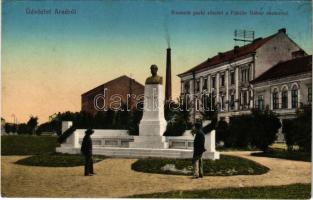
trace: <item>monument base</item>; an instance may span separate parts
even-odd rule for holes
[[[134,136],[134,142],[130,142],[129,145],[130,148],[144,148],[161,149],[165,149],[169,148],[168,142],[166,142],[166,138],[163,136]]]
[[[186,159],[191,159],[193,156],[193,150],[185,149],[162,149],[140,148],[129,148],[107,147],[98,147],[93,149],[93,153],[96,155],[104,155],[110,157],[133,158],[148,158],[152,157],[157,158],[165,158]],[[63,147],[63,148],[58,147],[57,149],[56,147],[56,152],[62,153],[75,154],[79,154],[80,152],[80,148],[67,148]],[[206,152],[202,155],[204,159],[210,159],[214,160],[219,159],[220,155],[219,152]]]

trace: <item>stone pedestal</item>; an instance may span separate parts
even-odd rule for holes
[[[163,86],[159,84],[146,84],[144,94],[144,107],[143,116],[139,126],[139,136],[135,136],[134,142],[130,143],[130,148],[155,148],[159,149],[168,148],[168,144],[163,134],[166,130],[167,123],[164,117],[164,101]]]

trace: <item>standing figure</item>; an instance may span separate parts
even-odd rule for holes
[[[194,178],[202,178],[203,176],[203,168],[202,153],[206,151],[205,146],[205,136],[203,131],[202,130],[202,126],[201,122],[197,121],[195,124],[196,133],[194,141],[194,149],[193,156],[194,174]]]
[[[92,146],[91,133],[92,135],[94,131],[92,129],[88,129],[85,131],[85,135],[83,139],[81,148],[81,152],[85,158],[85,165],[84,172],[85,176],[90,176],[94,175],[93,168],[92,150]]]

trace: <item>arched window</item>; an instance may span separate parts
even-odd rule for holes
[[[278,97],[278,93],[277,89],[275,89],[272,94],[272,99],[273,103],[272,101],[273,105],[273,109],[278,109],[279,107]]]
[[[284,89],[283,87],[282,96],[282,108],[288,108],[288,91],[286,87]]]
[[[296,85],[295,84],[292,88],[291,94],[292,108],[297,108],[298,106],[298,89]]]

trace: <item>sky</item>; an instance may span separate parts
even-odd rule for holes
[[[15,117],[19,123],[27,121],[30,116],[38,116],[41,123],[48,121],[48,117],[56,112],[73,111],[80,111],[81,105],[81,94],[97,86],[122,75],[130,76],[143,84],[145,80],[150,74],[149,68],[152,63],[158,65],[160,75],[165,77],[166,49],[170,44],[172,51],[172,64],[173,96],[177,97],[180,92],[180,81],[177,75],[189,69],[220,52],[226,51],[234,47],[234,29],[254,30],[256,37],[264,37],[276,33],[279,28],[287,28],[287,34],[308,53],[312,55],[312,18],[311,1],[223,1],[135,0],[94,0],[44,1],[3,0],[2,5],[2,42],[1,67],[2,111],[1,116],[7,121],[12,123]],[[274,11],[286,13],[284,15],[271,16],[266,14],[257,16],[249,14],[250,10],[259,11]],[[75,9],[77,14],[61,15],[55,14],[55,9]],[[51,14],[27,14],[26,10],[51,9]],[[201,11],[223,11],[223,15],[192,15]],[[247,12],[247,15],[225,15],[232,12]],[[173,13],[189,12],[190,15],[173,14]]]

